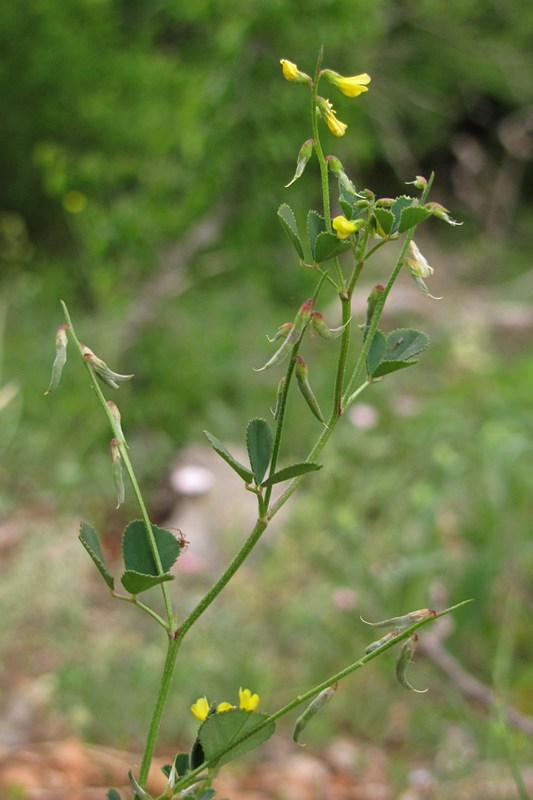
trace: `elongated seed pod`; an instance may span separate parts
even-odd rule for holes
[[[436,611],[432,609],[427,608],[414,611],[402,616],[399,616],[376,622],[369,622],[361,617],[361,620],[366,624],[373,627],[383,628],[390,627],[401,629],[427,618],[436,616]]]
[[[338,682],[335,682],[334,684],[321,691],[311,702],[304,712],[296,721],[293,731],[293,741],[299,744],[299,739],[301,734],[313,716],[317,714],[334,696],[338,686]]]
[[[418,637],[416,633],[412,633],[410,637],[405,642],[401,650],[396,666],[396,675],[399,682],[404,688],[417,693],[424,693],[429,690],[427,688],[422,690],[416,688],[411,685],[406,676],[406,672],[407,668],[412,661],[412,658],[418,642]]]
[[[48,388],[45,393],[45,396],[57,388],[60,382],[63,369],[67,359],[67,351],[68,339],[66,331],[69,326],[65,324],[59,327],[56,332],[55,342],[56,348],[56,353],[53,365],[51,379]]]
[[[369,644],[365,649],[365,654],[367,655],[378,649],[380,647],[388,642],[398,636],[399,632],[397,629],[386,634],[380,639]]]
[[[253,370],[258,372],[282,363],[289,354],[294,346],[300,339],[310,319],[314,301],[312,297],[301,306],[285,339],[278,350],[263,367]]]
[[[310,386],[308,378],[308,371],[306,363],[298,354],[295,359],[295,373],[298,385],[301,392],[309,407],[313,414],[321,423],[325,424],[324,419],[317,400]]]

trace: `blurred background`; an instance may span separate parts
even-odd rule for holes
[[[424,296],[402,275],[382,327],[414,325],[428,331],[433,343],[416,368],[386,379],[362,396],[323,456],[324,471],[310,478],[248,564],[187,638],[163,732],[162,749],[188,745],[196,727],[188,708],[199,695],[232,700],[241,685],[259,692],[264,710],[274,709],[359,656],[375,636],[358,618],[375,619],[476,598],[433,634],[426,634],[410,679],[429,694],[411,695],[397,685],[391,653],[347,680],[308,736],[305,757],[290,750],[282,791],[277,781],[255,797],[327,797],[336,773],[364,774],[382,794],[332,794],[336,797],[522,797],[533,770],[531,459],[533,452],[532,259],[533,5],[515,0],[503,4],[484,0],[306,0],[225,0],[29,0],[0,7],[0,216],[1,266],[0,339],[0,754],[6,767],[20,748],[62,740],[139,751],[161,667],[162,637],[134,608],[113,602],[77,539],[78,522],[87,518],[99,531],[114,571],[120,573],[120,533],[138,513],[131,493],[117,512],[108,453],[109,430],[72,351],[59,391],[45,398],[63,300],[68,304],[81,339],[118,371],[136,375],[114,395],[153,520],[180,528],[189,542],[172,589],[185,614],[242,542],[254,513],[254,501],[205,444],[204,427],[242,451],[247,419],[270,416],[278,375],[253,372],[270,354],[266,339],[313,291],[314,276],[299,267],[275,214],[280,203],[289,202],[302,226],[309,207],[320,208],[319,180],[314,162],[289,190],[299,147],[310,136],[306,88],[283,81],[278,59],[287,58],[309,73],[323,44],[324,65],[346,75],[371,73],[371,91],[355,101],[327,92],[349,132],[337,140],[323,127],[323,149],[338,156],[356,184],[388,197],[403,193],[414,176],[436,173],[432,196],[464,224],[456,229],[432,219],[416,239],[435,271],[429,287],[439,303]],[[304,459],[319,425],[292,398],[284,458]],[[316,340],[305,345],[314,390],[326,406],[331,378],[332,347]],[[353,311],[363,322],[367,289],[389,275],[392,246],[370,264]],[[28,769],[2,783],[9,798],[63,798],[27,786]],[[306,768],[323,793],[304,794],[302,779],[291,794],[290,780]],[[323,311],[332,325],[340,324],[333,294],[324,293]],[[286,751],[290,722],[280,724]]]

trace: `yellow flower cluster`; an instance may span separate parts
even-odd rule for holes
[[[245,689],[239,688],[239,708],[248,711],[254,711],[257,707],[259,703],[259,698],[258,694],[252,694],[251,689]],[[205,720],[209,713],[210,705],[205,695],[199,698],[196,702],[192,704],[191,709],[194,716],[201,721]],[[216,712],[221,713],[235,708],[235,706],[225,700],[217,705]]]
[[[353,76],[343,76],[332,70],[327,69],[320,72],[318,77],[325,76],[329,82],[335,86],[346,96],[354,98],[367,91],[371,78],[366,72]],[[347,128],[346,124],[337,119],[336,112],[328,99],[317,97],[318,108],[331,133],[338,137],[343,136]],[[309,75],[300,71],[295,63],[285,59],[280,59],[283,75],[287,80],[300,83],[306,83],[312,87],[313,82]]]

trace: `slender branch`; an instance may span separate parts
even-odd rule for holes
[[[111,596],[116,599],[128,602],[138,607],[150,616],[168,632],[168,625],[166,621],[151,608],[146,605],[141,601],[138,600],[137,596],[133,595],[125,595],[119,594],[112,590]]]
[[[348,666],[339,671],[303,694],[298,696],[262,721],[255,727],[239,738],[235,739],[217,754],[189,773],[182,780],[177,782],[176,788],[184,788],[194,781],[200,773],[216,765],[217,761],[226,753],[300,705],[316,696],[320,692],[364,666],[385,652],[410,636],[413,632],[437,619],[453,612],[473,601],[469,599],[452,606],[434,615],[421,620],[406,628],[393,638]]]
[[[83,356],[83,349],[75,331],[68,309],[65,303],[61,301],[66,320],[68,324],[70,334],[73,339],[92,381],[92,387],[106,415],[114,435],[117,439],[121,456],[128,475],[140,509],[154,561],[159,575],[164,574],[159,552],[145,503],[132,466],[126,446],[122,438],[122,434],[102,392],[97,378],[91,366]],[[167,630],[171,630],[175,623],[174,613],[168,590],[165,583],[160,583],[168,621]]]

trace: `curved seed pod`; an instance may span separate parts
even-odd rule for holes
[[[368,645],[365,649],[365,654],[367,655],[371,653],[394,638],[398,636],[400,630],[395,630],[386,634],[380,639],[375,641]]]
[[[305,141],[300,150],[297,159],[297,164],[295,174],[291,181],[284,187],[287,188],[293,184],[302,175],[307,164],[313,152],[314,140],[312,138]]]
[[[310,298],[301,306],[285,339],[278,350],[264,366],[258,369],[253,370],[257,372],[262,371],[272,366],[282,363],[289,354],[294,346],[300,339],[309,321],[314,303],[314,299]]]
[[[429,617],[436,616],[436,611],[432,609],[427,608],[414,611],[402,616],[395,617],[381,621],[375,622],[370,622],[360,617],[361,621],[370,626],[375,627],[393,627],[402,629]]]
[[[276,405],[274,411],[272,412],[274,420],[277,420],[280,412],[281,399],[284,389],[286,382],[286,378],[284,375],[279,382],[277,390],[276,401]]]
[[[412,661],[412,657],[416,648],[418,641],[418,637],[416,633],[413,633],[405,642],[401,650],[396,666],[396,675],[399,682],[406,689],[419,693],[424,693],[428,691],[428,688],[422,690],[414,688],[409,682],[406,677],[406,672],[407,668]]]
[[[133,374],[125,375],[119,374],[111,370],[104,361],[97,357],[88,346],[82,345],[83,358],[89,363],[100,380],[112,388],[117,389],[119,388],[118,383],[130,380],[135,376]]]
[[[351,320],[351,318],[344,324],[336,328],[330,329],[325,322],[321,313],[316,311],[311,314],[310,323],[314,331],[322,338],[328,340],[333,340],[339,337],[344,331]]]
[[[55,338],[56,354],[53,365],[50,383],[45,393],[45,395],[56,389],[60,382],[62,371],[67,359],[67,352],[68,338],[66,332],[69,326],[67,324],[63,324],[57,329]]]
[[[311,702],[304,712],[296,721],[293,731],[293,741],[300,744],[299,739],[302,732],[309,722],[311,718],[319,712],[334,696],[338,686],[338,681],[333,684],[319,693]]]
[[[293,322],[286,322],[279,326],[274,336],[272,337],[267,336],[268,341],[273,342],[278,340],[287,336],[293,326]]]
[[[112,460],[112,472],[117,494],[117,509],[124,503],[125,495],[122,464],[122,459],[119,447],[119,441],[117,438],[113,438],[110,444],[110,448]]]
[[[295,358],[295,372],[298,385],[302,394],[314,416],[325,425],[324,419],[317,400],[310,386],[308,378],[308,371],[306,363],[298,354]]]

